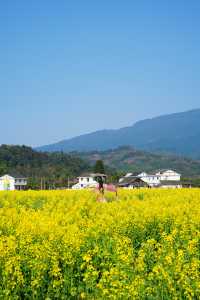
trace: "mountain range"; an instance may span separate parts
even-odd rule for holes
[[[67,152],[76,151],[80,152],[87,151],[104,151],[110,149],[114,149],[118,147],[127,145],[142,150],[161,153],[160,152],[176,154],[190,157],[196,159],[200,159],[200,109],[196,109],[190,111],[165,115],[149,119],[142,120],[137,122],[131,126],[118,129],[111,129],[101,130],[87,134],[85,134],[72,138],[64,140],[54,144],[38,147],[36,150],[50,152],[60,151]]]

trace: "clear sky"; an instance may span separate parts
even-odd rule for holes
[[[125,127],[132,124],[138,120],[163,114],[187,110],[200,107],[200,0],[169,0],[163,1],[157,0],[70,0],[7,0],[0,3],[0,116],[1,128],[0,143],[36,145],[41,145],[100,129]]]

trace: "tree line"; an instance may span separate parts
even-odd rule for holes
[[[28,178],[28,184],[27,188],[32,189],[50,189],[71,187],[76,181],[76,177],[86,172],[107,173],[109,182],[118,182],[119,174],[115,170],[105,166],[102,160],[98,160],[95,165],[91,165],[87,160],[80,158],[76,153],[68,154],[61,152],[50,153],[42,152],[37,152],[30,147],[24,146],[2,145],[0,147],[0,176],[7,174],[25,177]]]

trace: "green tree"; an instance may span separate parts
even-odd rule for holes
[[[105,172],[104,164],[102,160],[97,160],[94,167],[94,171],[95,173],[99,173],[104,174]]]
[[[18,146],[0,145],[0,176],[6,174],[19,174],[24,177],[27,177],[28,181],[27,189],[41,189],[41,177],[43,181],[43,186],[47,189],[57,187],[68,187],[68,177],[72,178],[76,178],[79,174],[83,172],[87,172],[91,170],[88,162],[82,159],[78,155],[72,154],[68,154],[60,152],[50,153],[38,152],[29,147],[23,146]]]

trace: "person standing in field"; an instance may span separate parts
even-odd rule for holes
[[[107,202],[107,201],[104,194],[106,190],[107,191],[110,192],[114,192],[116,196],[116,199],[118,199],[117,187],[115,185],[111,184],[105,184],[105,175],[98,174],[98,176],[96,176],[95,180],[96,180],[98,184],[97,191],[98,189],[98,194],[97,201],[100,202]]]
[[[102,177],[99,177],[98,183],[99,185],[99,191],[103,196],[104,194],[104,183]]]
[[[101,175],[98,176],[94,179],[96,180],[98,184],[98,188],[99,194],[97,198],[97,201],[100,202],[106,202],[106,200],[104,196],[104,181],[103,176],[99,176]]]

